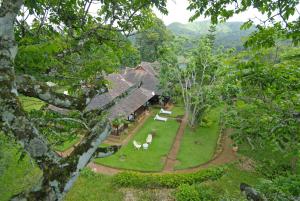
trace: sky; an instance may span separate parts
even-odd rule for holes
[[[163,20],[166,25],[168,25],[174,22],[187,23],[189,18],[193,13],[187,10],[188,4],[188,0],[168,0],[167,4],[167,8],[169,12],[170,13],[166,16],[162,14],[156,9],[154,9],[154,13],[161,19]],[[228,20],[229,21],[240,21],[244,22],[249,20],[247,19],[252,19],[256,22],[260,22],[257,20],[255,20],[255,17],[262,19],[264,18],[262,14],[259,13],[256,9],[252,8],[248,9],[250,10],[244,12],[241,14],[235,15]],[[195,21],[199,21],[208,20],[210,19],[204,19],[204,17],[200,17]],[[300,10],[300,5],[298,5],[298,9]]]
[[[188,20],[193,14],[194,13],[187,10],[188,4],[189,6],[188,0],[167,0],[167,5],[168,15],[164,15],[154,8],[154,13],[161,19],[162,19],[165,24],[168,25],[174,22],[179,22],[184,24],[189,22],[188,21]],[[254,8],[249,8],[248,10],[240,14],[236,15],[235,15],[228,20],[229,21],[234,21],[245,22],[251,19],[256,23],[257,23],[261,22],[256,18],[262,19],[266,19],[266,17],[264,16]],[[97,11],[99,7],[99,3],[95,3],[94,5],[93,3],[90,9],[90,13],[96,15]],[[196,21],[210,20],[209,19],[209,18],[205,19],[204,17],[199,17]],[[298,15],[290,18],[290,20],[295,20]],[[300,3],[297,7],[297,8],[300,12]]]
[[[188,10],[187,11],[188,4],[188,0],[168,0],[167,5],[167,9],[169,12],[167,16],[162,14],[156,9],[154,11],[157,16],[164,21],[165,24],[168,25],[174,22],[187,23],[188,23],[188,18],[194,14]],[[261,13],[260,15],[259,12],[254,9],[250,9],[250,10],[238,15],[233,16],[229,21],[246,21],[250,18],[254,18],[255,16],[260,17],[261,17]],[[206,20],[204,17],[199,17],[196,21],[210,20],[207,18]]]
[[[187,23],[188,23],[188,19],[192,16],[193,13],[187,10],[188,4],[188,0],[167,0],[167,5],[168,15],[166,16],[161,13],[155,8],[154,7],[154,12],[157,16],[158,17],[163,20],[166,25],[168,25],[174,22]],[[254,18],[255,16],[260,17],[262,16],[259,12],[254,9],[250,9],[249,11],[243,12],[243,14],[236,15],[232,17],[229,21],[246,21],[250,18]],[[90,13],[96,15],[99,5],[100,4],[96,3],[92,5],[90,9]],[[204,17],[200,17],[195,21],[199,21],[208,20],[210,19],[204,19]]]

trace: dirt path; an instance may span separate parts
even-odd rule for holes
[[[175,173],[189,173],[196,172],[199,170],[207,168],[214,166],[221,165],[232,162],[236,160],[237,160],[237,156],[235,152],[232,151],[232,141],[229,136],[232,131],[231,129],[225,129],[223,136],[220,143],[220,151],[216,153],[214,157],[209,161],[206,163],[195,167],[182,170],[174,170],[168,171],[166,172]],[[93,171],[98,173],[111,175],[115,174],[119,172],[126,171],[126,170],[115,168],[108,167],[101,165],[96,164],[91,162],[88,166],[92,168]]]
[[[171,149],[166,159],[164,167],[163,172],[169,172],[173,171],[174,167],[174,166],[176,162],[177,153],[179,152],[181,140],[184,134],[184,131],[186,127],[188,119],[187,114],[185,114],[181,121],[181,123],[176,135],[176,136]]]
[[[111,168],[109,167],[96,164],[94,162],[90,162],[87,166],[92,169],[92,171],[99,173],[105,174],[108,175],[113,175],[118,173],[122,171],[122,170],[114,168]]]

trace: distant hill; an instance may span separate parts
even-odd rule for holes
[[[221,45],[225,47],[226,48],[234,47],[238,49],[242,49],[243,45],[243,44],[242,40],[246,38],[248,35],[256,29],[253,27],[247,30],[240,30],[240,26],[244,23],[242,22],[227,22],[225,23],[220,24],[217,26],[216,39],[216,44],[217,46]],[[210,22],[208,21],[204,21],[200,22],[195,22],[184,24],[176,22],[169,25],[167,27],[172,33],[178,36],[182,36],[191,39],[198,39],[199,37],[204,35],[208,33],[209,25],[210,27]]]

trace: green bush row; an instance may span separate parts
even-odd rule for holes
[[[211,188],[205,186],[195,185],[182,184],[175,190],[174,195],[176,201],[206,201],[219,200],[212,194],[214,194]]]
[[[214,168],[203,170],[193,173],[184,173],[162,174],[149,174],[134,172],[122,172],[114,176],[113,180],[114,184],[115,184],[121,187],[149,188],[157,188],[161,187],[170,188],[175,188],[182,184],[189,184],[200,183],[209,180],[215,180],[219,178],[224,174],[225,170],[222,166],[217,168]]]

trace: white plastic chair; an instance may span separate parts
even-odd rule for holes
[[[152,140],[152,136],[153,135],[149,134],[146,139],[146,143],[151,144]]]
[[[172,114],[172,111],[165,110],[162,108],[161,107],[160,113],[166,114],[170,114],[168,115]]]
[[[134,147],[139,150],[140,149],[142,145],[138,143],[138,142],[134,140],[133,143]]]
[[[154,120],[165,121],[166,123],[167,119],[168,118],[161,117],[157,114],[154,119]]]

